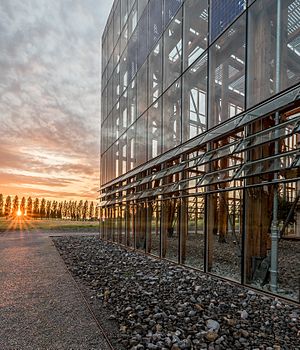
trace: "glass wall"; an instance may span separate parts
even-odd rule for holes
[[[280,1],[276,0],[148,0],[123,0],[115,2],[104,31],[102,43],[101,130],[101,234],[102,238],[166,259],[299,301],[299,268],[300,216],[299,212],[300,126],[300,4],[299,0]]]

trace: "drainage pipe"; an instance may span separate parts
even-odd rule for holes
[[[278,187],[277,182],[278,178],[278,174],[276,171],[274,174],[274,180],[273,209],[273,217],[271,227],[271,256],[270,279],[270,286],[272,292],[277,292],[278,288],[278,246],[279,238],[278,215]],[[277,0],[276,23],[276,46],[275,69],[275,93],[280,93],[280,84],[281,62],[281,15],[282,11],[281,0]],[[275,141],[274,155],[279,154],[279,141]],[[279,112],[276,112],[275,117],[275,125],[279,125],[280,119]],[[278,135],[277,129],[275,132],[275,139]],[[275,162],[281,161],[276,159]]]

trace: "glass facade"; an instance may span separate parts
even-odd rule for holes
[[[100,191],[101,235],[104,239],[213,274],[299,301],[300,255],[300,13],[300,0],[229,0],[225,2],[220,0],[119,0],[115,0],[102,39],[101,187]]]

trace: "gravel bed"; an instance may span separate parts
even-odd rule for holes
[[[125,349],[169,349],[173,350],[184,349],[207,349],[211,350],[228,349],[275,349],[300,350],[300,308],[294,304],[282,301],[272,297],[259,294],[242,286],[219,280],[210,276],[172,264],[166,261],[160,261],[136,252],[131,252],[111,243],[100,241],[95,237],[65,237],[52,239],[71,272],[89,299],[101,324],[109,334],[116,349],[120,350]]]

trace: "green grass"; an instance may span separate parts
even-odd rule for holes
[[[99,232],[99,221],[75,221],[56,219],[33,219],[29,220],[23,219],[10,219],[0,218],[0,232],[6,231],[25,230],[45,230],[49,231],[53,230],[62,231],[81,231]]]

